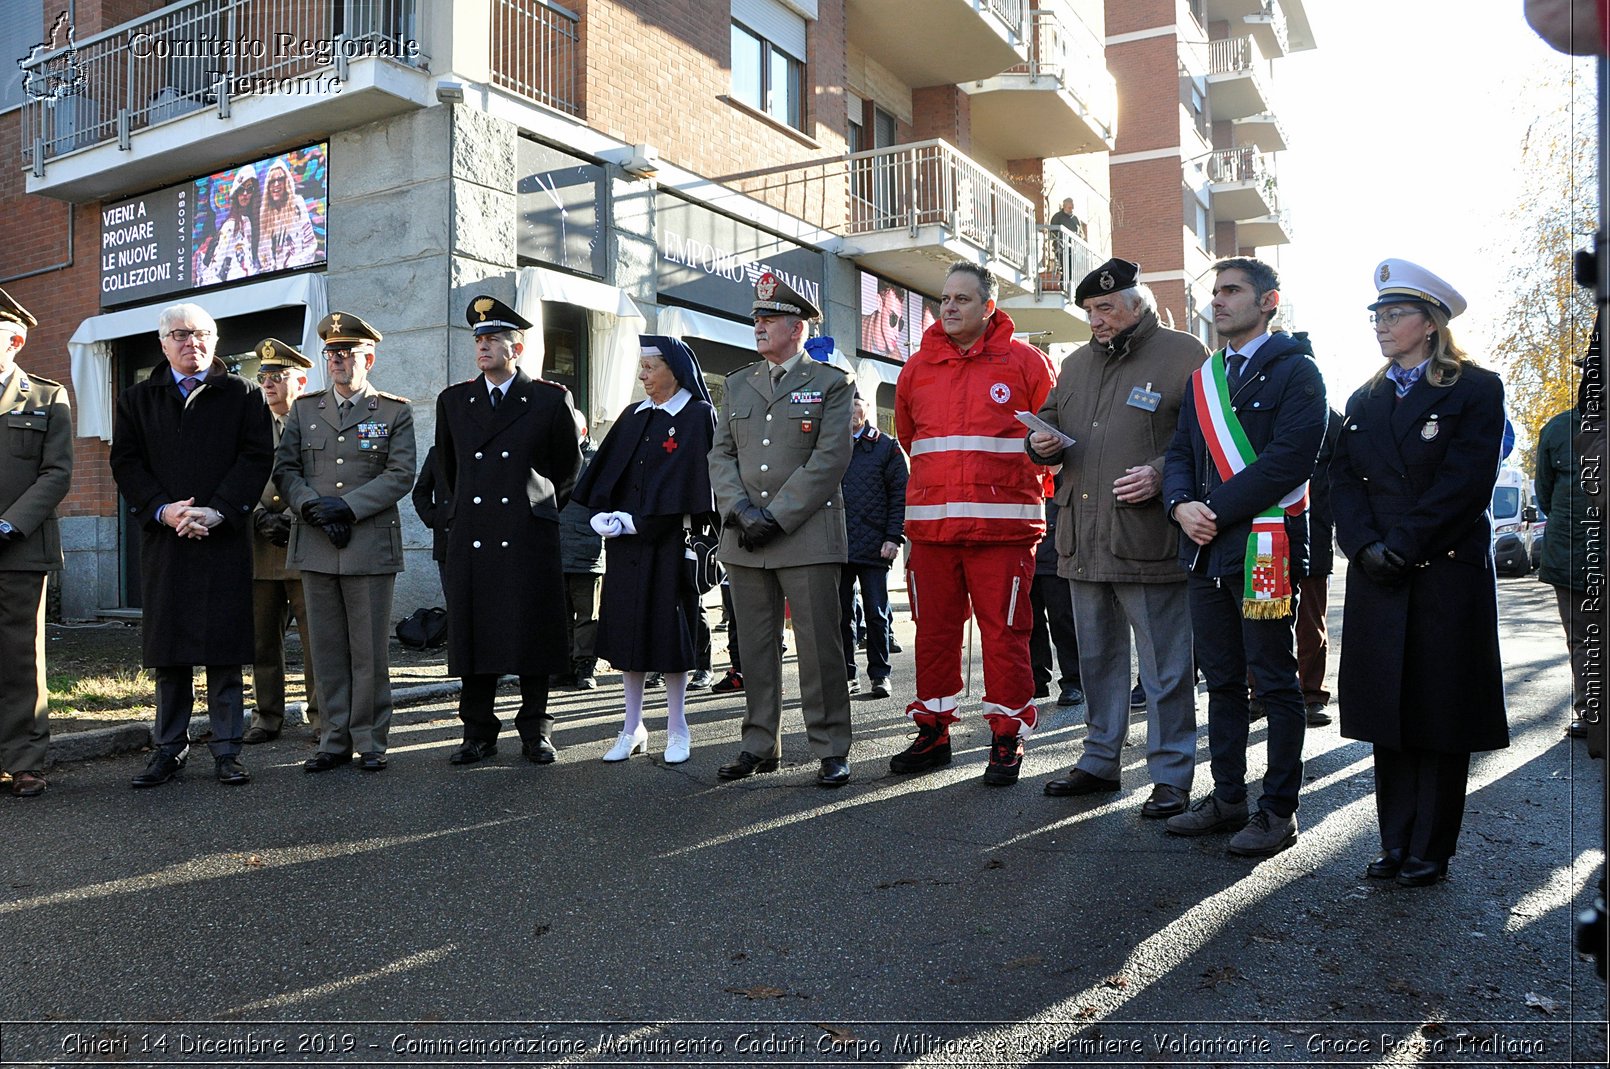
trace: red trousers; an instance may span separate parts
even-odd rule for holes
[[[956,721],[956,696],[963,688],[961,661],[965,621],[975,617],[981,642],[984,677],[983,714],[994,734],[1028,735],[1036,725],[1035,688],[1029,644],[1033,623],[1030,595],[1035,563],[1033,544],[948,544],[913,542],[907,556],[908,591],[917,628],[915,666],[917,699],[907,709],[914,718],[928,715],[947,725]]]

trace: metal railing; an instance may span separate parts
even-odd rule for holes
[[[983,7],[1001,19],[1018,37],[1020,41],[1025,39],[1026,34],[1025,19],[1028,0],[984,0]]]
[[[1085,240],[1064,226],[1039,225],[1037,229],[1039,238],[1039,269],[1036,287],[1036,294],[1060,293],[1071,301],[1079,282],[1103,262]]]
[[[996,175],[940,139],[850,154],[848,233],[857,234],[905,229],[914,235],[920,226],[940,224],[1018,270],[1029,270],[1032,258],[1033,205]]]
[[[45,160],[79,148],[115,140],[127,149],[131,132],[210,106],[227,116],[230,100],[255,94],[318,95],[329,91],[349,60],[380,56],[423,69],[429,61],[419,42],[417,0],[342,0],[338,3],[309,3],[302,0],[200,0],[175,5],[32,58],[23,68],[26,101],[22,110],[24,163],[38,169]]]
[[[1261,182],[1272,185],[1273,176],[1267,165],[1264,154],[1251,145],[1229,149],[1217,150],[1206,156],[1204,167],[1209,183],[1250,182]]]
[[[1255,73],[1255,63],[1258,57],[1251,35],[1208,41],[1209,61],[1208,59],[1208,74],[1241,73]]]
[[[1105,48],[1088,26],[1080,19],[1065,21],[1057,11],[1036,9],[1030,12],[1033,29],[1033,39],[1029,60],[1008,69],[1005,74],[1023,74],[1054,79],[1077,98],[1087,113],[1095,118],[1100,125],[1110,131],[1116,118],[1117,102],[1116,82],[1105,65]]]
[[[1278,44],[1281,55],[1289,52],[1289,34],[1287,20],[1283,10],[1279,5],[1269,0],[1261,12],[1244,17],[1246,22],[1269,25]]]
[[[493,0],[489,51],[492,82],[546,106],[574,116],[581,115],[581,103],[578,92],[579,70],[580,15],[547,0]]]

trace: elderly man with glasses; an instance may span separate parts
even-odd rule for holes
[[[285,719],[285,672],[284,633],[293,614],[303,646],[307,723],[317,732],[316,682],[300,571],[287,565],[286,552],[293,518],[289,503],[270,479],[253,511],[253,601],[255,650],[253,684],[256,707],[243,740],[246,745],[266,743],[280,736]],[[311,362],[297,349],[273,337],[262,340],[254,350],[259,360],[257,377],[272,417],[274,442],[279,443],[291,405],[304,391]]]
[[[145,770],[131,782],[135,788],[150,788],[171,780],[187,760],[194,666],[206,666],[211,749],[219,782],[235,786],[251,779],[239,760],[244,722],[242,665],[253,659],[250,516],[269,475],[273,451],[269,414],[262,392],[214,358],[218,326],[206,311],[191,303],[163,309],[157,325],[165,361],[119,395],[109,460],[114,479],[127,507],[126,520],[139,527],[143,662],[156,676],[155,750]]]
[[[350,763],[356,751],[363,771],[384,770],[392,701],[389,674],[389,640],[395,575],[403,569],[402,536],[397,502],[411,490],[417,465],[414,426],[409,400],[377,390],[368,379],[382,334],[354,314],[334,311],[318,323],[331,389],[306,393],[292,404],[275,456],[274,480],[294,514],[286,562],[301,571],[318,680],[318,705],[323,726],[318,751],[304,765],[305,772],[319,773]]]

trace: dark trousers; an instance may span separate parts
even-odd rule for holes
[[[1305,577],[1297,582],[1296,642],[1299,680],[1305,703],[1328,705],[1332,696],[1324,684],[1328,654],[1328,634],[1326,618],[1328,602],[1329,575]]]
[[[887,584],[889,569],[888,565],[849,563],[843,566],[840,579],[841,635],[845,650],[847,679],[857,679],[858,671],[856,657],[857,648],[853,615],[856,588],[859,584],[865,620],[868,677],[874,681],[886,681],[891,673],[889,642],[892,626],[892,616],[888,599]]]
[[[1590,628],[1594,621],[1595,613],[1583,607],[1585,594],[1562,585],[1554,585],[1557,607],[1566,635],[1573,682],[1572,695],[1573,716],[1582,720],[1587,709]]]
[[[564,577],[567,602],[566,628],[568,653],[572,660],[593,660],[597,631],[597,615],[602,575],[593,573],[566,573]]]
[[[1238,575],[1217,581],[1194,573],[1187,578],[1196,663],[1208,686],[1209,745],[1215,794],[1224,802],[1237,803],[1246,799],[1246,755],[1250,718],[1247,687],[1249,675],[1267,710],[1267,768],[1258,805],[1283,819],[1295,813],[1302,776],[1302,750],[1306,727],[1305,709],[1297,676],[1293,614],[1274,620],[1245,619],[1241,614],[1242,582]]]
[[[193,666],[163,666],[152,669],[156,679],[156,720],[153,740],[157,750],[177,758],[188,747],[188,730],[194,706]],[[208,665],[206,669],[210,739],[207,745],[215,758],[239,754],[244,727],[243,674],[241,665]]]
[[[1055,649],[1059,686],[1064,689],[1081,687],[1078,649],[1071,591],[1069,581],[1054,574],[1036,575],[1031,586],[1031,604],[1034,614],[1030,642],[1030,652],[1037,692],[1048,690],[1052,675],[1052,650]]]
[[[293,614],[302,641],[307,722],[315,732],[319,729],[317,685],[302,581],[297,577],[273,580],[253,579],[254,644],[253,686],[256,703],[252,723],[274,733],[282,730],[284,720],[286,663],[284,649],[284,634]]]
[[[1409,856],[1432,862],[1445,861],[1453,856],[1462,822],[1468,778],[1469,754],[1450,754],[1421,750],[1398,750],[1376,745],[1374,752],[1377,809],[1383,850],[1402,850]]]
[[[495,694],[500,675],[494,673],[465,676],[462,681],[458,714],[464,726],[465,741],[494,742],[503,725],[494,712]],[[547,675],[521,675],[520,679],[521,703],[514,722],[522,742],[533,742],[538,739],[551,739],[555,719],[548,711],[549,684]]]
[[[694,622],[695,654],[696,658],[695,669],[708,672],[712,670],[712,632],[707,620],[702,598],[695,601]]]
[[[739,635],[739,623],[734,609],[730,583],[722,583],[720,587],[724,613],[728,621],[727,641],[731,670],[739,675],[742,675]]]

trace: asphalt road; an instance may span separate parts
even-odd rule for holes
[[[1137,812],[1148,791],[1141,748],[1128,749],[1123,792],[1092,800],[1044,798],[1039,785],[1075,759],[1084,709],[1058,710],[1031,743],[1022,783],[1002,790],[980,784],[988,739],[971,700],[950,770],[908,779],[890,775],[886,758],[904,746],[913,631],[904,621],[892,700],[857,702],[852,785],[819,790],[796,710],[786,716],[785,770],[732,784],[714,774],[736,752],[741,700],[706,695],[692,701],[693,760],[663,766],[663,698],[650,711],[651,757],[608,766],[597,760],[618,732],[618,688],[558,696],[560,763],[539,769],[508,744],[491,763],[460,769],[445,762],[459,735],[450,706],[406,710],[393,727],[390,770],[304,775],[305,742],[290,735],[246,754],[256,782],[240,789],[216,785],[205,753],[175,784],[132,792],[137,756],[58,767],[44,799],[2,805],[0,1065],[805,1064],[1587,1064],[1605,1063],[1605,987],[1572,948],[1573,915],[1590,900],[1602,860],[1603,765],[1564,737],[1570,686],[1550,590],[1531,579],[1500,580],[1512,747],[1476,758],[1461,848],[1446,884],[1415,891],[1362,878],[1376,847],[1369,748],[1326,728],[1309,731],[1299,844],[1260,864],[1226,855],[1223,838],[1175,839]],[[1207,790],[1205,696],[1200,696],[1199,792]]]

